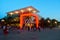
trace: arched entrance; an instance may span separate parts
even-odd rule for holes
[[[24,21],[24,17],[27,16],[25,17],[30,16],[36,17],[35,18],[36,22],[35,20],[36,28],[38,28],[39,20],[38,21],[38,16],[35,14],[29,13],[27,14],[21,14],[20,17],[20,29],[22,29]],[[31,25],[30,26],[31,28]]]

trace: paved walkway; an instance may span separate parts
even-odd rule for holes
[[[1,29],[0,32],[0,40],[60,40],[60,29],[55,30],[57,29],[53,30],[50,30],[38,32],[39,31],[34,32],[30,32],[26,31],[20,33],[14,32],[10,33],[7,35],[3,35]]]

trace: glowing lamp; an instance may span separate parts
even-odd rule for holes
[[[48,20],[48,23],[50,23],[50,20]]]
[[[15,13],[20,13],[17,11],[15,11]]]
[[[12,11],[10,14],[11,15],[13,15]]]
[[[33,9],[31,8],[27,8],[28,11],[31,11]]]
[[[0,21],[4,22],[6,20],[3,19]]]
[[[23,13],[25,11],[23,10],[19,10]]]
[[[56,20],[55,23],[56,24],[57,24]]]
[[[33,13],[36,13],[36,11],[33,11]]]

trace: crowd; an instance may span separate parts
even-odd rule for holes
[[[0,29],[2,29],[4,34],[7,34],[11,32],[9,31],[17,31],[19,34],[22,30],[31,31],[39,31],[40,32],[42,27],[43,31],[44,29],[44,27],[39,26],[37,29],[35,23],[33,27],[32,25],[32,27],[23,25],[23,27],[21,31],[20,26],[12,26],[8,24],[6,25],[0,25]]]
[[[11,26],[8,24],[6,25],[0,25],[0,29],[2,29],[4,34],[7,34],[11,32],[9,31],[15,31],[16,30],[19,34],[21,30],[20,27],[16,26]],[[22,30],[30,31],[34,31],[39,30],[40,32],[40,27],[38,27],[38,30],[35,25],[30,28],[29,26],[24,26],[24,24]]]

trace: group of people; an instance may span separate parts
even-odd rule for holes
[[[19,34],[21,32],[20,25],[19,27],[17,26],[10,26],[8,23],[7,25],[3,25],[1,26],[0,24],[0,29],[2,29],[4,34],[7,34],[11,31],[17,31]],[[40,27],[36,28],[36,25],[31,26],[33,27],[23,25],[22,30],[33,31],[37,31],[37,29],[40,33],[41,29],[41,28],[44,29],[43,27],[39,26]]]
[[[9,24],[7,25],[3,25],[1,26],[0,24],[0,30],[2,30],[4,34],[7,34],[11,32],[9,31],[13,31],[18,30],[16,31],[20,30],[20,27],[14,26],[10,26]]]
[[[20,29],[20,27],[16,26],[4,25],[2,26],[0,26],[0,29],[2,29],[4,34],[7,34],[11,31],[15,31],[16,30],[18,32],[22,31]],[[28,26],[23,26],[22,30],[33,31],[39,30],[40,32],[40,28],[37,29],[36,26],[32,26],[31,28]]]

